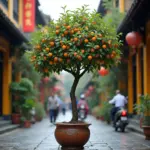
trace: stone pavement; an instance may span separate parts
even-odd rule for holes
[[[113,128],[111,126],[97,120],[93,117],[89,115],[86,121],[93,124],[90,127],[91,135],[89,141],[85,146],[85,150],[150,150],[150,141],[146,141],[142,135],[134,133],[128,130],[124,133],[119,132],[115,132]],[[55,126],[49,123],[48,117],[41,122],[37,123],[34,125],[29,129],[23,129],[25,128],[20,129],[1,135],[0,136],[0,150],[60,150],[60,147],[56,141],[54,135]],[[57,121],[60,122],[65,121],[69,121],[71,117],[70,111],[69,113],[68,111],[65,117],[61,114],[60,114]]]

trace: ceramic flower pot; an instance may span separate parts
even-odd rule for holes
[[[84,123],[56,123],[55,137],[58,143],[62,146],[62,150],[82,150],[84,146],[87,142],[88,141],[90,136],[90,132],[89,128],[88,128],[90,124]]]
[[[150,140],[150,126],[143,126],[143,129],[145,137],[146,140]]]
[[[27,120],[24,122],[24,128],[30,128],[31,126],[31,122]]]
[[[20,120],[21,116],[20,114],[12,114],[12,124],[20,124]]]

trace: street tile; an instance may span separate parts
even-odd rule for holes
[[[85,121],[93,124],[89,127],[91,133],[89,141],[88,141],[84,147],[84,150],[150,150],[150,142],[146,140],[145,140],[144,136],[139,135],[132,132],[126,131],[125,133],[119,132],[115,132],[113,128],[109,125],[105,123],[95,119],[95,118],[91,116],[87,116],[89,117]],[[0,135],[0,150],[61,150],[61,148],[54,137],[55,125],[50,124],[48,118],[46,118],[41,122],[39,122],[34,125],[29,129],[25,129],[23,128],[7,133]],[[67,114],[64,118],[64,116],[60,114],[57,120],[59,122],[65,121],[69,121],[71,118],[71,113],[67,111]]]

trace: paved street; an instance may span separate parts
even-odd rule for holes
[[[113,128],[105,123],[98,121],[93,117],[89,116],[87,120],[89,122],[93,124],[90,126],[91,136],[89,141],[85,146],[85,150],[150,150],[150,141],[146,141],[142,135],[140,135],[130,132],[132,131],[127,131],[124,133],[119,132],[115,132]],[[0,136],[0,150],[59,150],[60,148],[56,141],[55,142],[54,133],[55,126],[50,124],[48,119],[45,119],[41,122],[37,123],[34,125],[29,129],[18,129],[14,131],[1,135]],[[68,112],[66,116],[65,117],[61,115],[59,116],[58,121],[68,121],[72,115]]]

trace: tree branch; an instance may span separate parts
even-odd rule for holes
[[[71,70],[64,68],[63,69],[63,70],[73,75],[74,76],[75,76],[75,72],[74,72]]]
[[[90,67],[91,63],[89,63],[85,69],[79,76],[80,77],[82,77],[88,69]]]

